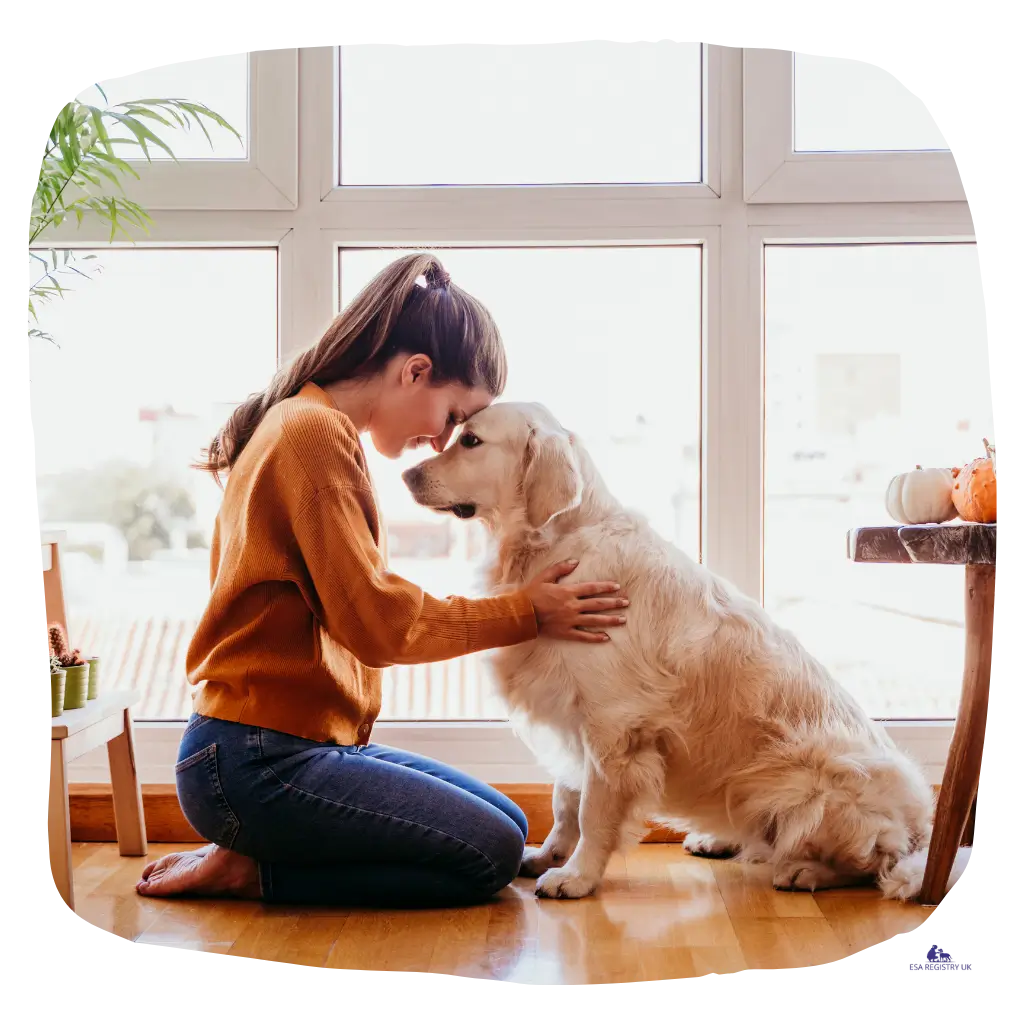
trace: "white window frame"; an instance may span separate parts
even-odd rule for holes
[[[324,201],[348,204],[379,201],[387,204],[427,199],[432,203],[461,206],[476,201],[491,202],[498,198],[510,213],[528,214],[547,201],[564,199],[570,194],[589,201],[615,201],[641,187],[646,195],[695,200],[717,198],[720,194],[721,170],[720,108],[722,47],[703,46],[701,64],[702,112],[701,181],[634,186],[613,184],[567,185],[532,184],[524,186],[491,185],[413,186],[389,185],[383,186],[347,185],[340,183],[340,47],[322,48],[315,55],[319,80],[325,82],[329,68],[334,84],[329,94],[317,92],[323,104],[318,112],[321,117],[329,113],[331,119],[328,133],[322,136],[320,195]]]
[[[873,185],[876,163],[842,159],[844,172],[797,194],[786,176],[751,199],[752,167],[766,167],[793,129],[776,116],[773,142],[762,119],[755,134],[747,130],[762,112],[763,98],[751,86],[767,52],[712,46],[706,49],[705,181],[698,185],[369,188],[336,184],[337,56],[333,47],[293,50],[295,64],[281,57],[282,97],[289,96],[296,79],[302,102],[297,109],[298,149],[292,203],[260,207],[255,203],[217,206],[219,171],[197,161],[191,200],[180,203],[185,188],[164,180],[148,245],[271,245],[279,247],[279,355],[284,362],[321,334],[337,309],[338,251],[345,246],[416,246],[642,244],[699,244],[703,245],[702,560],[755,599],[763,595],[763,256],[766,243],[808,240],[974,241],[973,225],[965,199],[943,199],[925,187],[916,198],[882,201]],[[493,782],[544,782],[547,778],[506,722],[379,722],[374,739],[443,759]],[[889,734],[923,764],[933,782],[939,781],[952,731],[951,721],[885,722]],[[143,782],[173,782],[173,762],[183,722],[137,723],[138,761]],[[45,241],[101,247],[107,242],[102,226],[86,224],[77,231],[65,227]],[[73,781],[104,781],[103,757],[82,759],[70,768]],[[791,54],[769,59],[768,66],[792,66]],[[291,100],[282,99],[282,116],[290,133]],[[200,184],[203,169],[209,171],[210,194]],[[276,93],[273,81],[263,81],[269,95]]]
[[[794,64],[792,51],[761,49],[744,50],[743,79],[745,113],[744,128],[744,197],[748,203],[911,202],[962,201],[966,198],[953,155],[949,152],[907,151],[828,153],[794,151]]]

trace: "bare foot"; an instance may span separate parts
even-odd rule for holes
[[[212,844],[198,850],[168,854],[147,865],[135,890],[141,895],[159,897],[183,895],[218,895],[245,898],[260,898],[260,888],[257,864],[250,858]]]

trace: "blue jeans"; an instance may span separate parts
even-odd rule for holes
[[[518,873],[527,833],[527,818],[511,800],[479,781],[431,759],[375,744],[360,747],[314,742],[276,731],[192,714],[183,735],[175,771],[178,797],[187,820],[205,840],[253,858],[258,864],[262,899],[274,903],[396,907],[450,906],[483,902],[509,883]]]

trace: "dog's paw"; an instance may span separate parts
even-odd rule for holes
[[[548,869],[539,879],[535,890],[537,896],[549,898],[574,899],[585,897],[593,893],[597,886],[598,880],[582,876],[564,867]]]
[[[839,878],[836,872],[827,865],[815,862],[803,861],[780,864],[776,869],[773,879],[773,888],[783,891],[798,891],[813,892],[820,889],[833,887]]]
[[[718,840],[712,835],[701,833],[687,833],[683,841],[683,848],[692,855],[709,858],[726,858],[733,857],[739,852],[739,848]]]

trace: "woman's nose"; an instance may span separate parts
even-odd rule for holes
[[[441,453],[446,448],[454,429],[453,425],[447,425],[442,433],[431,439],[431,446],[436,453]]]

